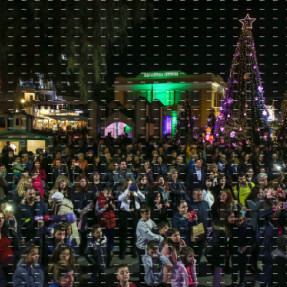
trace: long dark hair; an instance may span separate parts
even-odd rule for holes
[[[178,252],[179,252],[180,248],[180,243],[178,244],[174,243],[171,239],[171,236],[176,233],[178,232],[180,233],[178,229],[176,228],[172,228],[168,230],[167,234],[167,238],[164,242],[164,244],[168,244],[169,248],[174,249]]]
[[[6,215],[4,211],[1,209],[0,210],[0,214],[3,214],[4,220],[3,225],[1,229],[1,233],[2,233],[7,237],[8,237],[9,225],[7,221]]]

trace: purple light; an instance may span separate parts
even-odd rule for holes
[[[253,56],[253,53],[250,53],[250,56]]]
[[[237,83],[237,80],[232,81],[235,83]]]
[[[255,70],[257,66],[254,65],[253,67]]]
[[[245,107],[248,108],[248,104],[246,102]]]
[[[236,136],[235,130],[234,132],[233,130],[230,134],[230,137],[233,138]]]
[[[265,109],[262,114],[265,116],[267,116],[267,111]]]
[[[221,132],[224,132],[224,127],[220,127]]]
[[[228,114],[227,117],[230,118],[230,114]]]
[[[258,101],[258,97],[255,97],[255,100]]]
[[[244,43],[247,43],[247,40],[245,40]]]
[[[263,87],[261,86],[259,86],[258,89],[259,92],[262,92],[263,91]]]
[[[240,56],[240,52],[237,52],[236,55],[237,57]]]
[[[239,131],[242,131],[242,128],[240,126]]]

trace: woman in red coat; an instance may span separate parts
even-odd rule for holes
[[[115,209],[114,200],[112,194],[112,190],[108,188],[105,188],[101,193],[98,198],[96,206],[96,210],[98,214],[98,222],[103,229],[103,232],[107,239],[108,244],[107,245],[107,261],[106,263],[107,267],[110,267],[111,258],[111,254],[114,247],[114,229],[116,225],[116,222],[114,210]]]

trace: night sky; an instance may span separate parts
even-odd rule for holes
[[[253,33],[260,70],[264,86],[265,96],[268,103],[273,99],[279,102],[286,90],[287,72],[286,64],[287,24],[286,1],[259,0],[255,1],[239,0],[241,1],[201,0],[197,1],[193,0],[179,1],[153,1],[155,10],[154,21],[147,20],[142,25],[131,30],[130,35],[130,44],[123,52],[115,56],[112,62],[114,66],[115,76],[119,75],[132,77],[144,71],[181,70],[189,74],[210,72],[221,75],[227,83],[236,43],[240,34],[242,25],[238,20],[244,18],[247,13],[256,20],[253,24]]]

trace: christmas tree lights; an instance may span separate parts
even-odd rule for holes
[[[215,128],[215,137],[226,140],[251,140],[258,143],[269,133],[269,128],[267,120],[268,114],[265,104],[265,100],[263,96],[264,92],[256,55],[255,45],[252,33],[252,23],[257,19],[251,18],[247,15],[245,18],[239,20],[242,24],[242,31],[237,44],[225,93],[225,98],[221,105]]]

